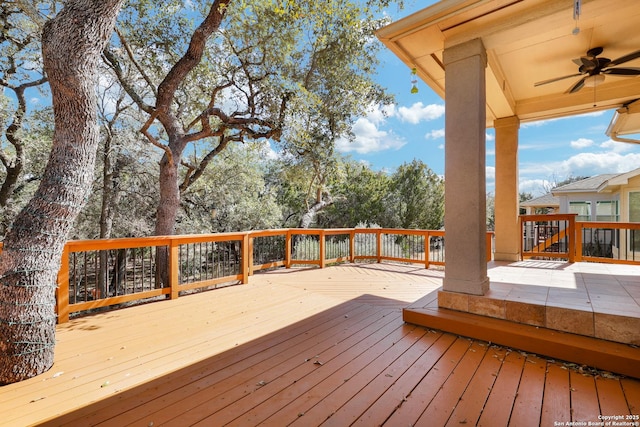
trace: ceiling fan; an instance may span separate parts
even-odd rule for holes
[[[570,87],[565,93],[574,93],[586,86],[593,87],[603,82],[606,74],[625,76],[635,76],[640,75],[640,68],[630,67],[610,68],[612,67],[632,60],[640,57],[640,50],[628,54],[613,60],[603,57],[598,57],[603,51],[603,47],[595,47],[587,51],[586,55],[572,61],[579,66],[578,73],[555,78],[538,82],[534,84],[535,87],[574,77],[584,76]]]

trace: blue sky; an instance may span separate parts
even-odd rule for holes
[[[392,171],[404,162],[420,159],[439,175],[444,175],[444,101],[422,81],[418,82],[419,93],[410,94],[411,82],[410,69],[384,47],[380,57],[380,66],[377,78],[396,98],[396,106],[374,106],[369,116],[358,118],[354,128],[356,139],[354,143],[338,143],[338,150],[370,165],[373,169]],[[571,176],[591,176],[603,173],[623,173],[640,167],[640,145],[614,142],[604,134],[613,116],[613,110],[573,117],[521,124],[519,139],[519,169],[520,191],[541,195],[551,182],[565,179]],[[494,129],[487,129],[487,191],[494,191]],[[398,13],[394,9],[390,14],[395,20],[435,2],[410,1],[405,10]]]

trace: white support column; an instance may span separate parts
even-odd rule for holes
[[[494,124],[496,137],[495,144],[496,179],[495,184],[495,249],[494,260],[499,261],[518,261],[520,257],[520,242],[521,234],[518,221],[519,209],[518,164],[518,134],[520,121],[518,117],[513,116],[495,120]]]
[[[487,62],[485,49],[480,38],[458,45],[446,48],[443,56],[445,68],[446,91],[445,144],[445,233],[446,263],[443,291],[480,295],[484,295],[489,289],[489,280],[487,274],[486,245],[486,173],[485,169],[486,137],[486,97],[485,70]]]

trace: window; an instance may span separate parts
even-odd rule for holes
[[[640,222],[640,192],[629,192],[629,222]],[[640,251],[640,230],[630,230],[630,246],[632,251]]]
[[[569,202],[569,213],[577,214],[576,220],[581,221],[591,221],[591,202],[587,201],[583,201],[581,202]]]
[[[616,222],[619,221],[619,207],[617,199],[612,201],[600,201],[596,202],[596,221]]]
[[[640,192],[629,192],[629,222],[640,222]]]

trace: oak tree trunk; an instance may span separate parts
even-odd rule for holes
[[[98,64],[107,40],[112,32],[123,0],[68,0],[59,14],[45,25],[42,38],[42,50],[44,65],[50,84],[55,121],[53,145],[41,184],[33,198],[18,216],[5,239],[3,251],[0,257],[0,384],[8,384],[32,377],[48,370],[53,365],[56,320],[55,307],[56,276],[65,242],[74,222],[90,191],[98,142],[96,85]]]

